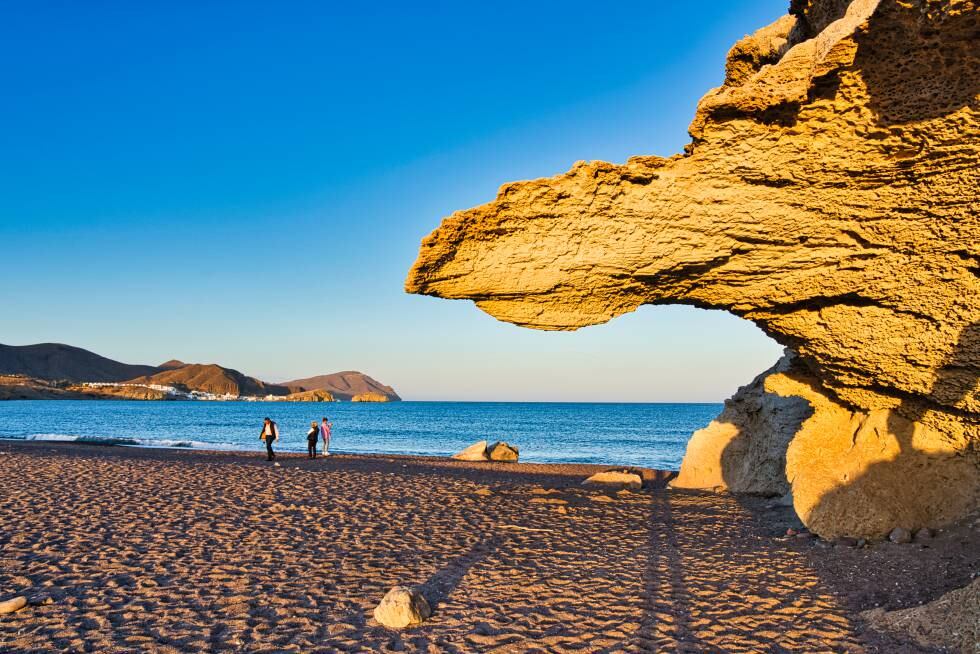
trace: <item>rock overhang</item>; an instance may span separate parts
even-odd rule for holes
[[[822,397],[904,443],[900,456],[955,442],[953,455],[976,465],[980,440],[980,281],[980,191],[968,163],[980,161],[980,45],[976,2],[961,0],[945,3],[812,0],[792,3],[791,15],[739,42],[730,53],[726,84],[702,98],[691,126],[692,142],[685,156],[631,158],[625,165],[580,161],[562,176],[503,185],[494,202],[454,214],[427,238],[406,283],[406,291],[474,301],[480,309],[504,321],[539,329],[572,329],[604,322],[645,304],[680,303],[727,310],[754,322],[775,340],[794,349]],[[874,411],[893,411],[897,417],[867,418]],[[936,69],[932,82],[922,69]]]

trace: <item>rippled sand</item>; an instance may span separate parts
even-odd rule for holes
[[[281,467],[272,467],[259,455],[24,443],[0,445],[0,600],[16,594],[48,593],[55,601],[0,617],[0,651],[159,652],[320,652],[353,651],[481,652],[920,651],[910,645],[886,641],[864,629],[821,580],[799,545],[776,540],[750,509],[730,497],[656,490],[622,494],[586,490],[580,483],[593,466],[489,465],[403,457],[334,456],[312,462],[298,455],[280,457]],[[395,584],[420,585],[435,610],[429,623],[398,634],[376,625],[371,610],[389,588]]]

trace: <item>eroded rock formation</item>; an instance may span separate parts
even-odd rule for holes
[[[974,0],[793,0],[788,16],[737,43],[729,53],[725,83],[702,98],[690,127],[692,140],[684,156],[631,158],[625,165],[583,161],[558,177],[504,185],[493,203],[453,214],[425,240],[405,287],[411,292],[475,301],[481,309],[502,320],[538,329],[574,329],[603,322],[645,304],[680,303],[729,311],[750,320],[797,354],[796,375],[777,370],[731,401],[757,406],[751,420],[741,420],[731,402],[712,433],[692,440],[683,474],[713,463],[691,458],[699,450],[720,466],[711,484],[756,491],[790,485],[798,513],[819,534],[872,534],[898,518],[936,527],[980,502],[980,228],[977,166],[980,159],[980,12]],[[813,413],[786,434],[784,403],[777,398],[800,398]],[[785,451],[785,479],[779,472],[779,451]],[[927,492],[900,493],[902,485]],[[863,487],[858,503],[849,490]],[[775,397],[750,399],[752,391]]]

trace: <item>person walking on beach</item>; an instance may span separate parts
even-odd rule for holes
[[[317,442],[319,438],[320,430],[316,421],[315,420],[311,422],[311,426],[307,434],[308,444],[308,458],[315,459],[316,457]]]
[[[323,440],[323,456],[329,456],[329,447],[332,429],[332,423],[329,422],[327,417],[323,417],[320,429],[320,433]]]
[[[260,435],[260,439],[265,441],[267,452],[267,460],[272,462],[275,458],[275,454],[273,450],[273,442],[278,441],[279,437],[279,431],[276,423],[267,417],[264,420],[264,424]]]

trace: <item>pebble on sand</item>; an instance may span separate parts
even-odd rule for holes
[[[20,610],[27,606],[27,598],[23,596],[18,596],[0,603],[0,615],[5,614],[12,613]]]
[[[389,591],[374,610],[374,617],[378,623],[390,628],[401,629],[406,627],[420,625],[431,616],[431,609],[427,601],[417,590],[403,586],[396,586]]]
[[[896,527],[889,533],[889,540],[894,543],[904,544],[911,542],[912,536],[909,530],[902,527]]]
[[[638,490],[642,488],[643,481],[640,475],[627,469],[613,469],[594,474],[582,482],[586,485],[608,485],[619,486],[633,490]]]
[[[559,498],[543,497],[534,497],[529,500],[530,503],[535,504],[567,505],[568,501],[564,499]]]

